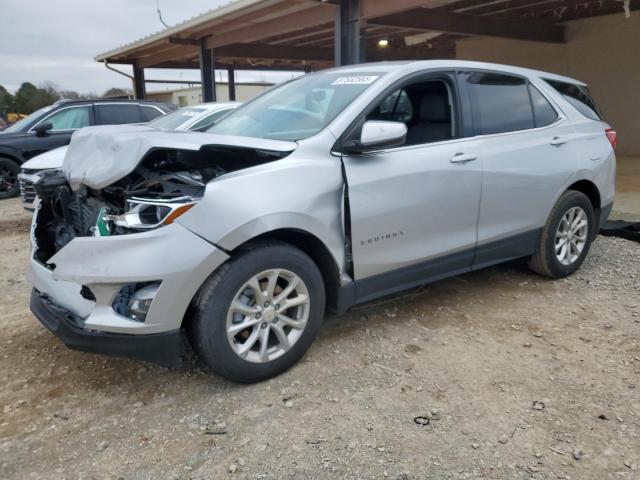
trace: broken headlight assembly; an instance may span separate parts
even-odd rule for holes
[[[199,200],[189,196],[183,196],[169,199],[162,199],[158,198],[152,199],[133,197],[126,200],[126,207],[124,213],[116,215],[108,214],[105,208],[100,210],[94,230],[94,236],[108,236],[116,230],[141,231],[153,229],[170,224],[197,204]]]

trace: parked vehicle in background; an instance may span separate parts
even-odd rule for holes
[[[243,383],[263,380],[286,370],[303,356],[318,333],[326,308],[340,313],[350,306],[419,285],[517,258],[527,258],[533,271],[553,279],[567,276],[579,269],[614,200],[616,132],[602,119],[584,82],[540,71],[478,62],[436,60],[355,65],[306,75],[277,86],[231,113],[206,133],[113,130],[77,132],[65,157],[64,174],[45,176],[35,185],[41,199],[32,228],[33,250],[28,274],[34,287],[30,307],[38,319],[72,348],[174,364],[179,357],[184,332],[203,362],[220,375]],[[113,166],[108,169],[92,168],[96,161]]]
[[[157,118],[148,123],[145,127],[182,131],[200,131],[210,127],[238,106],[240,102],[222,102],[218,103],[209,103],[191,107],[184,107]],[[22,164],[21,172],[18,177],[23,207],[28,210],[34,210],[36,197],[35,183],[41,175],[50,170],[61,169],[68,146],[63,146],[43,153]]]
[[[152,101],[97,99],[95,100],[62,100],[52,105],[43,108],[18,121],[0,133],[0,199],[16,196],[19,192],[18,176],[21,164],[35,156],[69,143],[73,132],[80,128],[93,125],[109,125],[147,122],[173,110],[171,105]]]
[[[151,121],[147,126],[159,129],[165,129],[183,131],[201,131],[210,127],[240,105],[240,102],[219,102],[215,103],[206,103],[194,106],[183,107],[175,111]]]

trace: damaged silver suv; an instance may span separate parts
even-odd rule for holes
[[[176,365],[188,341],[202,361],[219,375],[241,382],[259,381],[285,371],[303,356],[318,333],[326,308],[340,313],[355,304],[432,281],[517,258],[528,258],[532,270],[554,279],[578,270],[613,203],[616,133],[603,121],[584,83],[548,73],[491,64],[456,61],[425,61],[358,65],[306,75],[276,87],[243,106],[205,133],[157,131],[143,127],[91,127],[75,133],[64,163],[64,172],[43,176],[36,186],[40,199],[32,225],[32,252],[29,275],[34,287],[30,307],[39,320],[71,348]]]

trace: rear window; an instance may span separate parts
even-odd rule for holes
[[[602,117],[589,91],[588,87],[554,80],[545,79],[545,81],[557,91],[573,106],[583,115],[593,120],[601,120]]]
[[[527,81],[520,77],[495,73],[473,72],[468,75],[467,80],[468,87],[471,92],[474,115],[474,121],[478,134],[494,134],[535,128],[535,123],[532,106],[529,94]]]

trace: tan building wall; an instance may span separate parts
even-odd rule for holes
[[[457,43],[457,58],[510,64],[544,70],[576,78],[588,84],[596,101],[605,118],[618,132],[618,153],[625,155],[640,155],[640,12],[634,11],[627,20],[622,13],[566,23],[568,43],[564,44],[552,44],[480,37],[461,40]]]
[[[151,92],[147,92],[147,98],[151,100],[156,100],[177,105],[181,107],[194,105],[202,103],[202,95],[201,86],[197,87],[173,90]],[[243,102],[252,98],[271,87],[271,84],[263,83],[236,83],[236,99]],[[216,91],[217,101],[222,102],[229,101],[228,88],[228,84],[224,83],[216,83]]]

